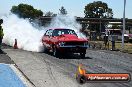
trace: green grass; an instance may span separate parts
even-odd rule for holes
[[[124,43],[124,49],[122,51],[121,41],[116,41],[115,44],[115,49],[119,50],[126,53],[132,53],[132,43]],[[108,45],[107,44],[106,48],[105,47],[104,42],[102,41],[89,41],[89,43],[98,47],[101,46],[102,49],[104,49],[108,49]],[[109,49],[111,49],[112,47],[112,45],[110,41],[109,42]]]

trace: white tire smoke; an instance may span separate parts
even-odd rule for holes
[[[67,28],[75,30],[80,38],[84,38],[86,37],[79,32],[79,31],[81,28],[80,24],[77,23],[75,19],[75,17],[65,16],[60,15],[52,19],[51,23],[48,28],[44,28],[44,27],[40,29],[37,29],[34,27],[32,25],[29,21],[28,19],[23,19],[16,16],[17,15],[9,14],[11,15],[4,16],[1,18],[5,21],[4,22],[2,25],[4,33],[3,43],[7,44],[8,45],[13,46],[15,42],[15,39],[17,39],[17,44],[19,49],[28,50],[26,51],[42,52],[43,50],[43,46],[41,41],[42,37],[46,30],[46,29],[51,28]]]
[[[43,49],[42,43],[41,42],[41,38],[44,32],[37,29],[33,27],[31,23],[27,20],[21,19],[17,17],[18,16],[11,14],[13,15],[10,15],[2,17],[4,21],[3,26],[2,24],[4,33],[3,43],[7,44],[8,45],[13,46],[16,38],[17,40],[17,44],[19,49],[21,49],[29,51],[41,52]]]

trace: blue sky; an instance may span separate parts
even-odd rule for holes
[[[50,11],[55,13],[59,13],[59,10],[61,6],[64,6],[67,11],[70,15],[81,16],[83,17],[84,15],[84,8],[87,4],[98,0],[1,0],[0,5],[0,14],[9,13],[10,10],[13,5],[17,5],[21,3],[24,3],[34,6],[34,8],[36,8],[42,10],[44,13]],[[99,0],[102,1],[108,4],[109,7],[113,9],[114,17],[119,18],[121,18],[123,14],[123,4],[124,0]],[[126,16],[127,18],[131,18],[132,20],[132,0],[125,0],[127,1],[126,6]]]

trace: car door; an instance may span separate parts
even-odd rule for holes
[[[44,46],[45,45],[47,47],[49,47],[49,31],[48,29],[44,35],[42,41]]]
[[[54,42],[53,41],[54,39],[52,35],[53,31],[51,28],[49,31],[49,39],[48,37],[49,41],[48,42],[50,49],[52,49],[52,45]]]

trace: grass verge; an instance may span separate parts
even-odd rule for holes
[[[115,48],[116,50],[120,50],[121,52],[128,53],[132,54],[132,43],[124,43],[124,49],[122,51],[121,41],[116,41],[115,44]],[[108,49],[110,49],[108,50],[112,49],[112,44],[109,40],[109,45],[107,44],[106,48],[103,41],[89,41],[89,44],[92,46],[96,46],[94,48]]]

